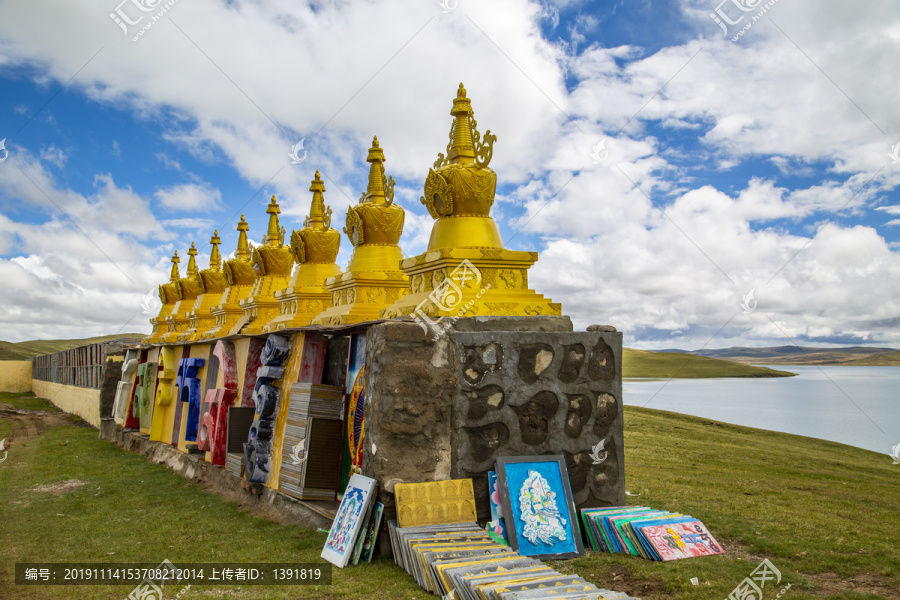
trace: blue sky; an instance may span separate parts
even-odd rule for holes
[[[0,279],[4,284],[0,339],[68,338],[150,329],[141,303],[168,276],[170,255],[197,242],[201,269],[207,265],[209,236],[218,227],[224,255],[234,251],[236,218],[245,213],[255,240],[265,231],[265,205],[273,193],[280,199],[284,227],[299,228],[310,202],[309,179],[320,169],[337,227],[366,184],[366,149],[378,134],[407,217],[402,246],[407,256],[424,252],[433,221],[418,200],[428,167],[446,144],[451,101],[461,80],[467,86],[481,130],[497,134],[493,163],[500,184],[493,212],[508,248],[540,251],[530,286],[560,303],[579,329],[593,323],[613,324],[625,333],[626,345],[645,348],[857,344],[900,347],[900,166],[898,88],[894,63],[900,46],[900,7],[887,0],[855,4],[793,0],[528,2],[523,0],[419,2],[226,2],[203,0],[50,3],[40,1],[0,4],[0,137],[9,153],[0,164]],[[293,165],[287,153],[302,138],[307,159]],[[737,21],[725,36],[709,13]],[[122,31],[109,14],[140,21]],[[352,247],[344,238],[338,262],[346,266]],[[136,32],[163,13],[139,38]]]

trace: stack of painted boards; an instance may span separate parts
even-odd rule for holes
[[[651,560],[664,561],[719,554],[724,554],[722,547],[699,520],[689,516],[637,506],[594,508],[581,509],[581,516],[583,525],[593,549],[601,552],[622,553],[643,557]]]
[[[396,520],[388,523],[395,562],[407,571],[423,589],[449,600],[537,600],[548,598],[559,600],[635,600],[626,594],[598,588],[577,575],[563,575],[538,560],[520,555],[509,547],[496,543],[491,536],[474,522],[398,528]]]
[[[293,497],[305,500],[333,500],[339,473],[342,425],[341,418],[343,391],[341,387],[307,383],[294,383],[291,387],[289,410],[285,428],[279,484],[279,490]]]
[[[541,563],[540,549],[526,557],[524,544],[517,546],[498,543],[496,535],[477,526],[472,479],[460,479],[419,483],[396,483],[395,488],[398,520],[387,523],[395,561],[411,575],[423,589],[449,600],[537,600],[545,598],[568,600],[630,599],[626,594],[600,589],[576,575],[564,575]],[[550,490],[540,498],[543,514],[548,524],[562,522],[569,526],[563,538],[580,537],[576,524],[568,520],[568,508],[565,517],[558,514],[553,500],[558,492],[560,498],[571,504],[571,493],[559,467],[564,458],[556,456],[549,458],[548,468],[533,463],[543,461],[545,457],[505,458],[499,462],[516,466],[502,472],[503,481],[516,481],[517,474],[535,477],[533,469],[539,469],[547,475],[549,483],[540,490]],[[551,558],[568,556],[573,548],[551,545],[551,551],[542,553]],[[509,493],[504,493],[505,507],[510,505]],[[582,554],[579,542],[576,555]]]

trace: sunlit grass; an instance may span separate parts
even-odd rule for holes
[[[688,513],[702,520],[728,551],[728,555],[659,564],[634,557],[590,552],[580,559],[552,563],[558,570],[577,573],[602,587],[627,591],[647,599],[702,598],[721,600],[765,557],[774,563],[792,588],[784,598],[867,598],[865,582],[892,590],[900,590],[900,470],[884,455],[819,440],[716,423],[705,419],[631,407],[625,407],[625,462],[630,503]],[[12,585],[15,561],[139,562],[318,562],[325,534],[283,525],[256,516],[165,469],[97,438],[97,430],[68,424],[42,433],[0,465],[0,598],[125,598],[130,586],[26,587]],[[182,599],[205,598],[427,598],[427,594],[389,559],[375,558],[372,564],[335,570],[333,586],[305,587],[193,586]],[[87,482],[78,490],[59,494],[30,491],[32,487],[74,479]],[[0,402],[34,406],[35,400],[3,395]],[[826,579],[844,588],[829,590],[821,584]],[[777,589],[765,588],[765,598],[774,598]],[[851,591],[851,582],[861,583],[859,591]],[[700,586],[691,586],[690,577],[698,577]]]

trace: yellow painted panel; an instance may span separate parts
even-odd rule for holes
[[[241,406],[241,394],[244,386],[245,372],[248,358],[249,348],[251,339],[250,337],[233,340],[235,351],[235,358],[237,373],[237,397],[235,401],[235,406]]]
[[[158,373],[156,394],[154,398],[154,408],[152,416],[150,432],[150,440],[167,442],[171,441],[171,424],[167,425],[170,421],[169,416],[175,395],[174,380],[177,373],[177,367],[176,352],[180,354],[181,348],[164,347],[158,349],[157,362],[162,364],[164,371]]]
[[[289,399],[292,383],[297,381],[301,365],[305,338],[305,333],[297,333],[290,337],[291,352],[285,365],[285,370],[279,386],[279,401],[273,434],[271,467],[266,486],[277,490],[279,486],[279,478],[282,456],[284,433],[290,405]]]

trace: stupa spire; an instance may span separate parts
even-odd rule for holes
[[[240,221],[236,228],[239,233],[239,238],[235,254],[235,258],[249,260],[251,255],[248,242],[247,233],[249,229],[249,225],[246,223],[244,215],[242,213]]]
[[[366,161],[370,163],[370,168],[366,195],[366,199],[378,205],[382,205],[386,203],[385,199],[386,195],[385,190],[386,186],[384,165],[385,159],[383,151],[380,147],[377,136],[374,136],[371,149],[370,147]]]
[[[454,117],[450,132],[450,140],[447,146],[447,156],[440,152],[434,164],[435,170],[447,164],[456,165],[474,165],[479,168],[486,168],[491,161],[493,149],[493,143],[498,139],[487,130],[483,139],[477,129],[477,122],[474,117],[474,113],[464,85],[460,82],[450,113]]]
[[[210,241],[212,248],[210,256],[210,268],[215,269],[220,269],[222,265],[222,261],[218,246],[222,243],[216,229]]]
[[[180,275],[178,267],[180,260],[178,256],[177,250],[176,250],[171,260],[172,264],[170,279],[171,282],[176,282],[180,279]]]
[[[189,258],[187,269],[187,277],[190,277],[199,275],[199,270],[196,264],[196,259],[197,251],[193,242],[188,252]]]
[[[475,154],[469,123],[469,118],[474,116],[471,104],[471,100],[467,98],[466,91],[462,83],[460,83],[450,114],[455,118],[451,127],[451,140],[447,159],[452,164],[470,164],[474,162]]]
[[[325,222],[326,210],[323,192],[325,192],[324,182],[321,180],[319,171],[316,169],[315,177],[311,182],[309,191],[313,192],[313,196],[309,216],[305,223],[306,227],[320,228]]]
[[[280,212],[280,208],[277,202],[275,195],[273,195],[266,211],[270,215],[266,237],[267,244],[280,246],[283,242],[283,233],[280,226],[278,215]]]

